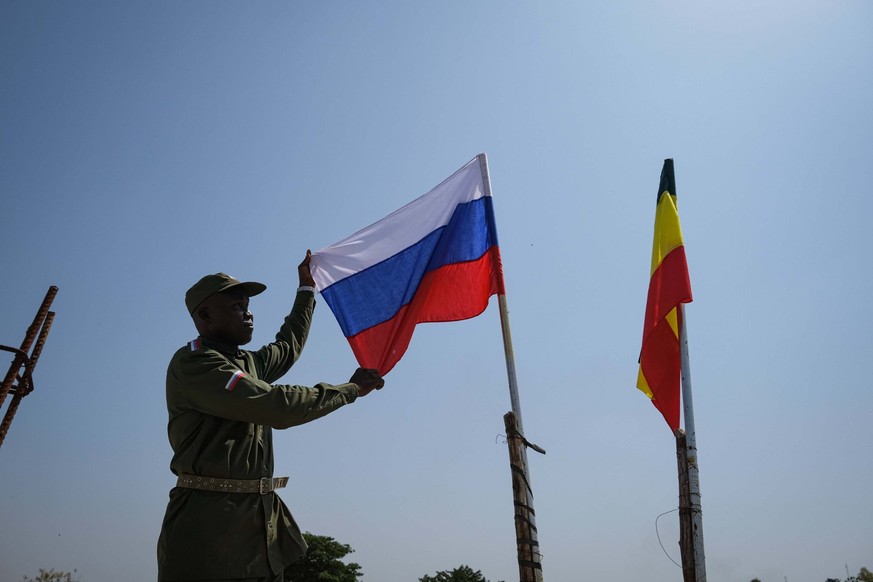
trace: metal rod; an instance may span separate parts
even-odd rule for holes
[[[41,354],[43,348],[48,334],[51,328],[55,316],[55,312],[49,311],[46,316],[45,320],[35,343],[25,371],[24,378],[30,378]]]
[[[41,304],[33,321],[27,330],[23,341],[19,350],[26,355],[17,354],[12,363],[0,387],[0,406],[1,408],[22,366],[25,366],[27,359],[26,354],[29,350],[44,322],[52,302],[58,291],[58,287],[54,286],[50,286]]]
[[[509,313],[505,294],[498,294],[498,301],[505,356],[509,386],[512,411],[515,414],[520,434],[524,435],[523,423],[519,398],[515,365],[509,321]],[[485,195],[492,196],[491,184],[486,155],[482,153],[477,156],[479,161],[485,189]]]
[[[509,312],[505,293],[498,293],[498,300],[499,310],[511,404],[516,429],[519,437],[524,439],[524,433],[514,356],[509,320]],[[486,196],[492,196],[490,177],[486,154],[480,153],[477,157],[479,161]],[[529,489],[532,483],[529,470],[526,446],[522,446],[520,450],[523,475],[526,485]],[[536,533],[535,513],[533,509],[533,501],[532,496],[529,500],[529,512],[527,516],[531,529]],[[542,578],[541,566],[537,566],[536,582],[540,582]]]
[[[8,348],[4,346],[0,346],[4,350],[13,351],[15,356],[0,388],[0,409],[8,394],[15,388],[13,397],[0,424],[0,446],[2,446],[11,424],[23,397],[29,394],[33,389],[32,374],[41,354],[48,334],[51,328],[55,314],[49,309],[58,291],[58,287],[51,285],[43,300],[32,323],[26,332],[20,349]],[[33,349],[29,358],[27,354],[33,344]],[[13,386],[17,378],[18,386]]]
[[[10,427],[15,414],[23,397],[22,391],[18,390],[13,396],[10,402],[10,404],[3,419],[0,423],[0,447],[3,443]]]
[[[687,333],[687,327],[684,304],[679,304],[680,321],[680,347],[683,407],[685,425],[688,477],[689,497],[692,522],[692,529],[691,534],[695,560],[695,582],[706,582],[705,558],[703,536],[701,495],[700,491],[699,470],[693,409],[692,386],[690,368],[689,347]]]

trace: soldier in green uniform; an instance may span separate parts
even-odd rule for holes
[[[283,429],[315,420],[384,385],[377,371],[359,368],[345,384],[333,385],[321,383],[311,387],[275,384],[298,359],[306,341],[315,305],[314,284],[309,267],[310,252],[298,267],[300,283],[292,309],[273,342],[254,352],[238,348],[252,340],[253,321],[248,298],[266,290],[265,284],[239,281],[222,273],[205,276],[187,291],[186,304],[200,336],[176,352],[168,366],[166,392],[169,417],[168,434],[174,453],[170,468],[178,477],[176,487],[172,489],[158,544],[158,581],[228,581],[289,582],[283,571],[306,552],[306,545],[292,514],[274,491],[287,483],[287,477],[273,478],[272,428]]]

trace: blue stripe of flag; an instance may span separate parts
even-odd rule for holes
[[[392,318],[401,308],[412,300],[425,274],[450,264],[476,260],[482,257],[488,249],[498,244],[491,197],[483,197],[457,206],[448,224],[433,231],[417,243],[381,262],[335,283],[321,292],[337,319],[345,336],[349,337]]]

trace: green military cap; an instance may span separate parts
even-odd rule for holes
[[[186,292],[185,301],[189,313],[193,315],[193,313],[198,306],[210,296],[216,293],[225,291],[232,288],[239,288],[249,297],[259,294],[266,289],[266,285],[258,282],[242,282],[224,273],[217,273],[204,276]]]

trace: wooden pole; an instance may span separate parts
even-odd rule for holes
[[[543,577],[533,502],[533,494],[527,477],[525,448],[526,442],[519,430],[516,415],[509,411],[504,417],[511,471],[514,505],[515,509],[514,514],[520,582],[543,582]]]
[[[686,435],[682,429],[676,429],[676,448],[679,483],[679,510],[680,532],[679,544],[683,574],[683,582],[695,582],[695,561],[693,543],[693,529],[689,482],[688,477],[688,467]]]

